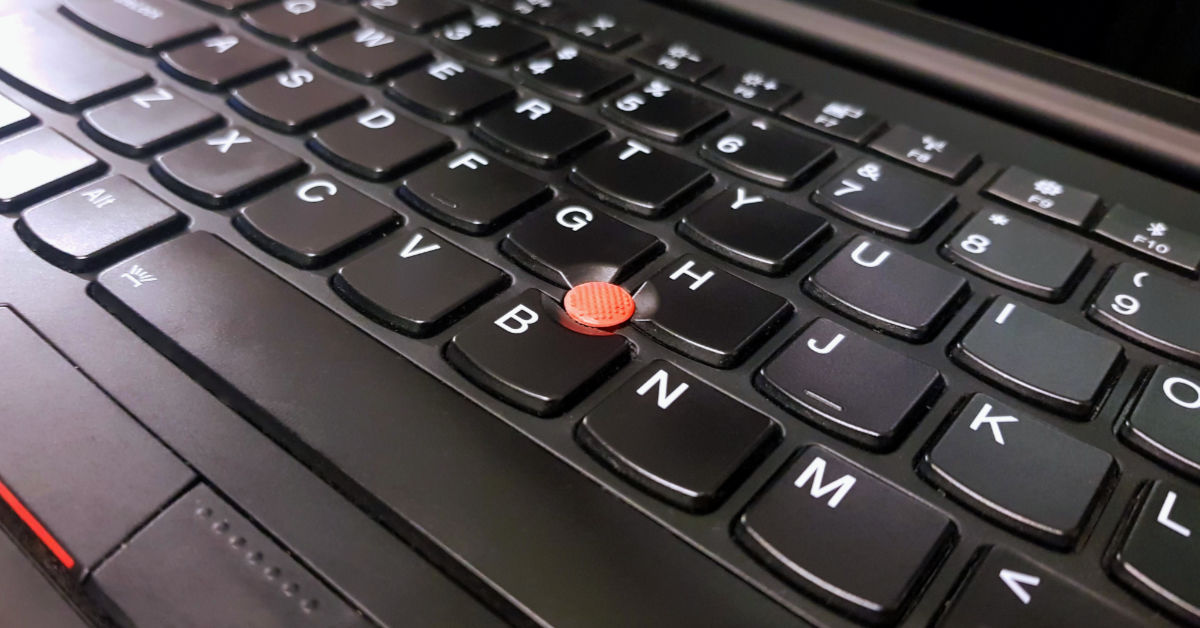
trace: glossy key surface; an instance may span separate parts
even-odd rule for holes
[[[114,175],[96,181],[53,199],[25,210],[16,226],[18,232],[31,247],[53,263],[69,271],[92,270],[159,240],[187,223],[184,215],[131,180],[121,175]]]
[[[858,619],[872,623],[888,623],[901,614],[923,582],[929,578],[939,558],[954,542],[955,526],[947,516],[823,446],[805,448],[750,505],[735,523],[736,538],[756,557],[793,585],[816,599]],[[805,534],[796,534],[796,526],[803,525]]]
[[[0,212],[18,210],[84,180],[91,178],[104,170],[106,166],[93,155],[53,130],[43,127],[0,141]]]
[[[777,423],[666,361],[655,361],[640,371],[586,415],[578,427],[577,436],[585,447],[619,473],[646,490],[688,510],[705,511],[715,507],[743,477],[780,435]]]
[[[924,475],[948,493],[965,502],[984,515],[1048,545],[1062,549],[1070,548],[1080,536],[1115,470],[1112,455],[1074,438],[1028,412],[1015,408],[986,395],[976,394],[959,410],[953,422],[921,460],[920,469]]]
[[[659,271],[637,290],[634,296],[638,308],[632,320],[640,329],[654,339],[694,359],[719,368],[730,368],[738,364],[784,321],[791,315],[793,308],[786,299],[762,289],[720,268],[710,261],[686,255]]]
[[[508,285],[510,279],[506,273],[455,246],[437,234],[425,229],[411,229],[394,234],[340,268],[332,280],[332,286],[341,296],[361,311],[395,329],[412,336],[428,336],[444,328]]]
[[[10,14],[0,18],[0,42],[22,53],[0,55],[0,74],[14,82],[19,88],[50,107],[67,111],[76,111],[146,83],[149,79],[145,73],[117,59],[85,40],[86,34],[74,32],[34,13]]]
[[[364,242],[378,236],[397,225],[401,219],[393,210],[338,180],[321,172],[299,179],[243,207],[235,218],[234,224],[245,235],[265,250],[296,266],[310,269],[323,266]]]
[[[84,112],[81,127],[96,141],[117,152],[132,156],[144,156],[220,125],[221,115],[195,102],[175,89],[163,86],[155,86],[116,101],[89,109]]]
[[[1111,378],[1116,375],[1124,361],[1124,350],[1115,341],[1082,329],[1006,297],[999,297],[983,310],[967,331],[951,348],[951,357],[979,376],[1028,399],[1074,417],[1085,418],[1101,398]]]
[[[827,319],[817,319],[760,368],[755,376],[755,385],[765,394],[791,412],[823,428],[868,448],[884,450],[893,448],[918,419],[922,417],[944,387],[943,379],[936,369]]]

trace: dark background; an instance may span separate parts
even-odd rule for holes
[[[1048,49],[1200,98],[1200,1],[1194,0],[887,0],[892,2],[961,22]]]

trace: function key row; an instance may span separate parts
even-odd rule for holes
[[[858,105],[810,95],[800,98],[799,91],[763,72],[725,67],[688,43],[676,42],[645,46],[630,57],[632,61],[685,82],[694,83],[745,104],[769,111],[778,111],[785,118],[855,144],[869,143],[869,149],[945,180],[959,183],[977,169],[981,161],[979,154],[935,135],[902,125],[890,126]],[[1092,229],[1093,235],[1115,246],[1149,258],[1194,278],[1200,271],[1200,235],[1118,204],[1111,207]],[[1014,166],[1006,169],[985,188],[984,194],[1079,229],[1088,226],[1102,203],[1096,194],[1071,187]],[[656,122],[639,123],[636,113],[649,99],[632,92],[623,100],[617,99],[605,106],[604,112],[626,126],[665,141],[679,141],[677,132],[660,133]],[[1078,246],[1067,246],[1061,260],[1055,260],[1056,282],[1032,284],[1026,292],[1051,300],[1059,300],[1070,283],[1070,273],[1078,268],[1069,258],[1078,257]],[[734,167],[732,171],[767,185],[779,185],[778,180],[752,168]],[[868,216],[868,226],[903,237],[911,237],[912,227],[891,231],[887,223]],[[724,145],[731,154],[744,141],[744,134],[732,133]],[[999,280],[1002,271],[980,268],[989,279]],[[1019,289],[1024,278],[1001,282]],[[716,154],[711,146],[705,146],[706,156]]]

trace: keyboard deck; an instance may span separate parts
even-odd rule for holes
[[[1200,194],[959,107],[645,2],[367,0],[360,5],[308,0],[70,0],[0,5],[0,220],[0,326],[7,377],[0,383],[0,522],[87,621],[137,625],[238,625],[253,612],[264,625],[1070,625],[1164,625],[1200,623],[1200,286]],[[637,304],[629,323],[601,332],[570,322],[561,307],[567,289],[586,282],[619,283]]]

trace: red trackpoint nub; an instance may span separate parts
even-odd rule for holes
[[[613,327],[629,320],[635,311],[635,302],[627,291],[618,285],[604,282],[590,282],[574,286],[564,297],[564,309],[573,320],[585,326],[601,328]]]

